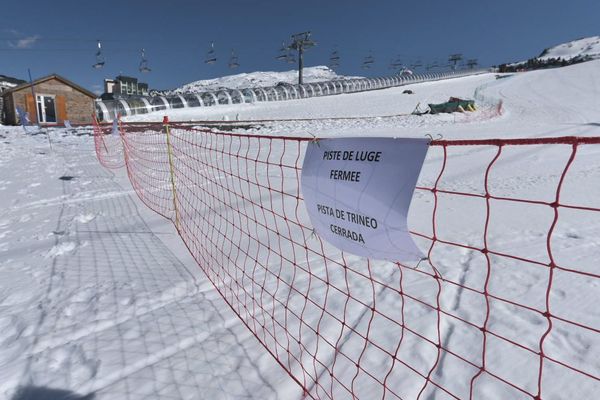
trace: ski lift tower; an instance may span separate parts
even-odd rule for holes
[[[471,69],[478,65],[478,60],[476,59],[468,59],[466,65]]]
[[[459,61],[463,59],[463,55],[461,54],[451,54],[448,59],[451,64],[452,62],[452,69],[455,70],[456,70],[456,66],[458,62]]]
[[[303,84],[303,52],[307,49],[316,45],[316,42],[310,39],[311,33],[310,31],[291,35],[291,43],[288,48],[298,51],[298,84]]]

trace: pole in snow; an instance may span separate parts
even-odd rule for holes
[[[33,112],[35,113],[38,130],[41,130],[40,117],[37,105],[37,100],[31,73],[30,68],[28,68],[28,73],[30,81],[31,88],[34,106],[34,108]],[[53,152],[50,136],[48,131],[46,131],[46,133],[49,145],[50,151]]]
[[[298,84],[303,84],[303,54],[305,50],[316,45],[316,42],[310,39],[311,34],[310,30],[302,33],[294,34],[290,37],[292,38],[291,43],[288,47],[298,51]]]

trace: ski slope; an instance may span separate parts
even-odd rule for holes
[[[253,399],[302,398],[302,392],[264,350],[221,299],[189,255],[172,225],[146,208],[135,195],[124,171],[104,170],[96,161],[89,129],[51,130],[52,150],[45,135],[26,136],[20,128],[0,127],[0,191],[4,206],[0,212],[0,399],[55,398],[63,391],[77,398],[118,399],[177,398]],[[344,136],[442,136],[448,139],[505,137],[600,136],[600,60],[558,69],[529,72],[498,80],[492,74],[369,92],[291,101],[168,111],[171,120],[266,120],[248,131],[269,134],[327,137]],[[564,149],[535,147],[508,151],[496,167],[490,183],[497,194],[550,200],[568,154]],[[495,208],[495,230],[490,237],[496,247],[532,257],[543,255],[549,215],[524,208]],[[600,243],[600,219],[583,219],[574,212],[556,231],[556,256],[573,261],[583,268],[596,272]],[[558,311],[598,328],[598,284],[590,279],[568,279],[558,276],[552,300]],[[600,371],[600,339],[586,331],[567,331],[559,326],[548,340],[552,354],[594,375]],[[447,198],[440,204],[440,235],[480,246],[484,215],[478,202],[459,203]],[[565,189],[565,200],[598,207],[600,195],[600,150],[597,145],[583,148]],[[481,190],[482,176],[494,152],[490,149],[461,149],[452,151],[445,179],[448,190]],[[547,279],[543,273],[511,264],[490,285],[508,296],[538,307]],[[501,375],[532,389],[536,360],[513,349],[491,343],[487,357]],[[497,307],[491,323],[504,333],[534,346],[545,326],[539,318],[504,307]],[[600,389],[599,382],[550,369],[544,399],[592,399]],[[470,253],[441,248],[434,256],[441,261],[441,274],[461,280],[481,279],[481,259]],[[476,113],[414,116],[409,114],[417,104],[445,101],[450,96],[477,98],[480,105]],[[481,315],[481,301],[459,291],[446,290],[442,300],[458,312],[476,318]],[[409,218],[410,229],[427,230],[430,223],[430,198],[416,193]],[[478,352],[476,337],[458,327],[448,327],[446,338],[468,354]],[[476,398],[497,399],[527,398],[483,379]],[[439,169],[440,154],[430,151],[419,182],[430,186]],[[467,379],[449,360],[443,360],[441,381],[450,386]],[[417,278],[406,280],[407,289],[425,295],[433,290],[430,282]],[[408,356],[428,361],[434,353],[415,344]],[[162,114],[139,116],[135,120],[162,120]],[[432,330],[431,319],[422,316],[422,330]],[[430,392],[429,399],[446,399],[442,393]],[[406,314],[418,320],[420,311],[412,308]],[[499,100],[503,101],[502,114],[493,113]],[[413,394],[410,381],[406,383],[407,393]],[[413,95],[401,94],[406,88],[414,91]],[[306,119],[302,121],[275,121],[285,119]]]
[[[565,60],[569,60],[573,58],[585,56],[593,58],[600,58],[600,36],[593,36],[591,37],[583,38],[554,46],[544,50],[538,59],[545,60],[552,58],[560,58]]]

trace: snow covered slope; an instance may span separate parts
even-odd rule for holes
[[[135,195],[124,170],[106,171],[96,161],[92,139],[57,129],[51,132],[52,151],[45,136],[25,136],[20,128],[1,127],[0,136],[0,399],[92,398],[98,399],[300,399],[303,393],[264,350],[206,280],[180,240],[172,224],[148,210]],[[350,136],[418,136],[443,134],[447,139],[485,137],[531,137],[577,135],[600,136],[600,60],[558,69],[529,72],[498,80],[490,75],[411,85],[414,95],[402,94],[402,88],[285,102],[169,111],[171,118],[222,119],[303,118],[307,121],[270,121],[254,131],[283,135]],[[553,202],[556,186],[569,154],[570,146],[531,146],[526,149],[506,148],[491,172],[490,188],[498,196],[517,196]],[[488,246],[527,257],[548,257],[547,234],[553,215],[552,209],[537,213],[527,206],[506,206],[493,201]],[[598,274],[600,218],[575,210],[561,209],[552,244],[557,262]],[[551,314],[598,327],[598,279],[557,271],[550,295]],[[545,354],[595,377],[600,369],[600,343],[597,332],[576,328],[557,319],[544,347]],[[514,262],[499,268],[495,259],[488,290],[543,310],[548,277],[547,269]],[[482,248],[486,203],[479,199],[457,201],[441,194],[437,217],[440,236]],[[488,336],[487,369],[534,394],[537,386],[538,356]],[[599,208],[600,154],[598,146],[582,146],[565,182],[561,200]],[[494,149],[449,149],[449,161],[442,181],[444,189],[469,191],[482,190],[483,175],[495,153]],[[493,302],[488,327],[535,349],[547,325],[542,315]],[[439,244],[433,253],[444,278],[484,287],[486,266],[481,252],[452,250]],[[543,399],[594,399],[600,391],[600,382],[546,362]],[[441,327],[444,340],[458,353],[480,364],[482,333],[444,317]],[[482,325],[486,306],[479,293],[463,292],[444,283],[441,306]],[[406,116],[417,104],[444,100],[451,95],[477,98],[481,110],[473,114]],[[472,373],[450,356],[442,358],[434,379],[468,397],[468,386]],[[483,375],[475,387],[475,399],[532,399]],[[409,218],[410,229],[424,230],[431,226],[431,193],[416,194]],[[424,335],[435,338],[436,320],[422,308],[407,302],[404,313]],[[404,290],[416,298],[430,298],[438,285],[416,275],[404,277]],[[403,347],[402,355],[421,360],[425,372],[438,350],[417,344]],[[423,169],[419,184],[430,186],[440,170],[441,153],[432,150]],[[412,394],[420,385],[419,377],[403,380],[403,388]],[[503,114],[499,116],[487,112],[497,100],[503,100]],[[421,398],[448,399],[448,395],[433,389]],[[377,330],[373,334],[396,334],[392,331]]]
[[[92,138],[88,135],[75,136],[60,129],[51,131],[52,150],[45,135],[26,136],[20,127],[1,127],[0,132],[0,285],[0,399],[84,399],[75,394],[96,393],[87,399],[197,399],[300,398],[298,388],[261,348],[250,333],[228,309],[227,305],[206,280],[169,223],[140,203],[122,170],[116,174],[101,167],[96,160]]]
[[[592,58],[600,58],[600,36],[591,36],[593,37],[582,38],[545,49],[537,59],[546,60],[552,58],[561,58],[567,60],[577,57],[588,56]]]
[[[600,107],[600,59],[563,68],[533,71],[497,80],[494,74],[486,74],[374,91],[282,102],[229,105],[202,108],[174,109],[165,112],[127,117],[127,121],[161,121],[164,113],[172,120],[274,120],[266,123],[258,131],[309,135],[313,134],[330,135],[398,134],[407,135],[441,134],[450,138],[507,136],[507,134],[523,137],[561,135],[594,134]],[[445,102],[450,96],[475,98],[480,110],[474,113],[414,116],[410,114],[419,103],[422,109],[429,103]],[[494,110],[502,100],[502,115],[496,115]],[[286,119],[312,119],[319,120],[295,121],[282,121]],[[402,94],[405,89],[413,90],[414,95]]]
[[[187,84],[168,93],[174,93],[208,91],[223,88],[236,89],[258,87],[273,86],[280,82],[292,83],[296,83],[298,78],[298,70],[292,70],[283,72],[257,72],[236,74],[208,80],[201,80]],[[334,71],[325,66],[316,66],[314,67],[306,67],[303,71],[303,78],[306,83],[331,80],[344,78],[344,76],[337,75]]]

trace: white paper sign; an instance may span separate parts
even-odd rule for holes
[[[414,242],[407,229],[407,216],[412,197],[429,145],[429,139],[383,138],[331,138],[311,142],[308,146],[302,170],[302,192],[309,216],[317,234],[336,247],[350,253],[375,259],[383,259],[393,261],[413,261],[421,259],[423,255]]]

